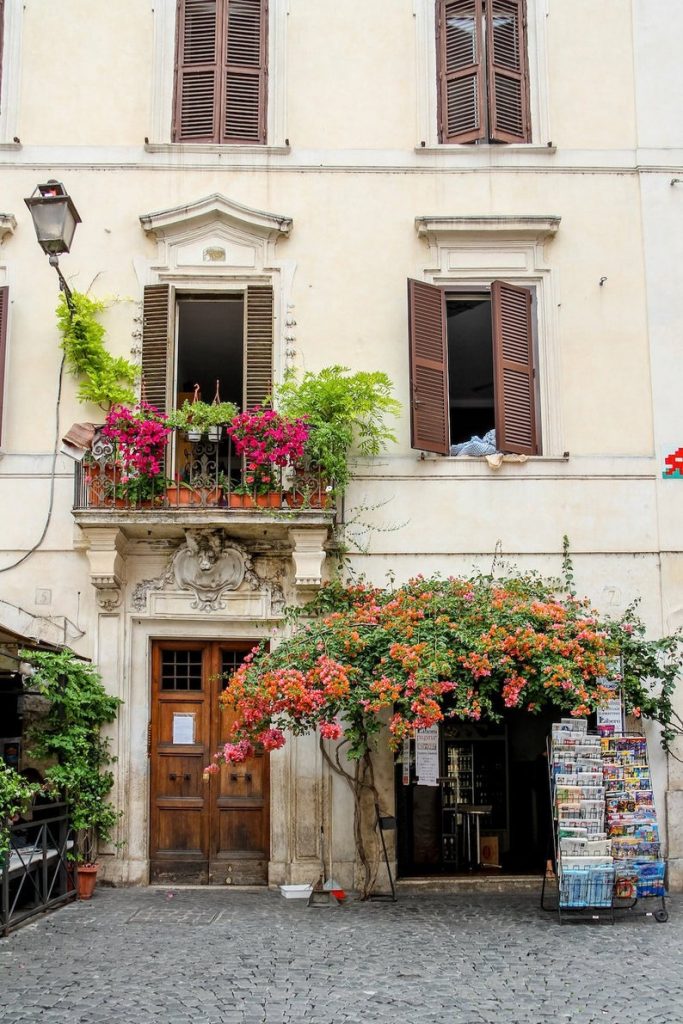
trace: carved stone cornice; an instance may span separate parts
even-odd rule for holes
[[[82,531],[88,543],[87,550],[90,568],[90,581],[95,588],[99,607],[106,611],[113,611],[122,604],[121,588],[125,580],[125,539],[118,527]]]

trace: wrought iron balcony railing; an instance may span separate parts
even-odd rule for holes
[[[266,493],[253,485],[232,452],[229,439],[189,441],[185,434],[176,430],[170,435],[159,474],[152,477],[127,474],[117,460],[114,445],[105,439],[98,439],[92,450],[76,468],[74,510],[145,513],[172,510],[261,510],[265,509],[307,511],[333,508],[332,488],[318,473],[302,469],[295,471],[276,469],[276,486]]]

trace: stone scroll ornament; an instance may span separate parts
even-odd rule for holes
[[[225,606],[222,597],[226,592],[237,590],[244,581],[251,590],[268,592],[270,598],[271,614],[280,615],[284,608],[284,595],[278,579],[266,579],[259,576],[254,569],[250,554],[237,544],[229,542],[221,530],[187,530],[185,542],[176,551],[159,577],[141,581],[135,588],[132,601],[133,607],[140,611],[145,609],[149,591],[162,591],[175,585],[181,590],[193,592],[194,598],[190,607],[203,611],[221,611]]]
[[[237,589],[245,578],[245,554],[237,546],[226,544],[221,531],[186,531],[186,542],[174,555],[172,563],[176,583],[182,589],[188,589],[194,592],[195,598],[191,606],[200,610],[216,610],[221,607],[220,598],[225,591]]]

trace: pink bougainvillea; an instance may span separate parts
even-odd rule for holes
[[[141,403],[133,409],[122,405],[114,405],[107,415],[102,434],[116,444],[116,457],[121,465],[121,479],[124,483],[135,477],[154,477],[162,473],[164,462],[164,450],[171,430],[166,424],[167,417],[155,407],[145,402]]]

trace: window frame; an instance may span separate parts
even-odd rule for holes
[[[483,140],[476,143],[441,142],[439,135],[438,72],[437,49],[437,0],[413,0],[414,8],[416,55],[416,152],[428,153],[432,151],[471,154],[481,150],[482,156],[493,147],[499,152],[520,150],[551,154],[555,151],[551,141],[549,109],[549,78],[547,56],[547,36],[548,0],[527,0],[527,53],[530,120],[530,143],[492,143]]]
[[[560,302],[558,272],[546,261],[546,245],[559,230],[560,218],[553,216],[515,216],[473,217],[417,217],[415,223],[417,234],[428,244],[429,252],[421,271],[410,274],[410,278],[441,287],[448,292],[469,291],[489,291],[493,280],[502,280],[511,285],[533,289],[536,316],[532,317],[534,365],[536,372],[536,414],[538,435],[542,442],[542,454],[538,458],[563,457],[564,447],[562,405],[562,365],[559,335],[559,310]]]

